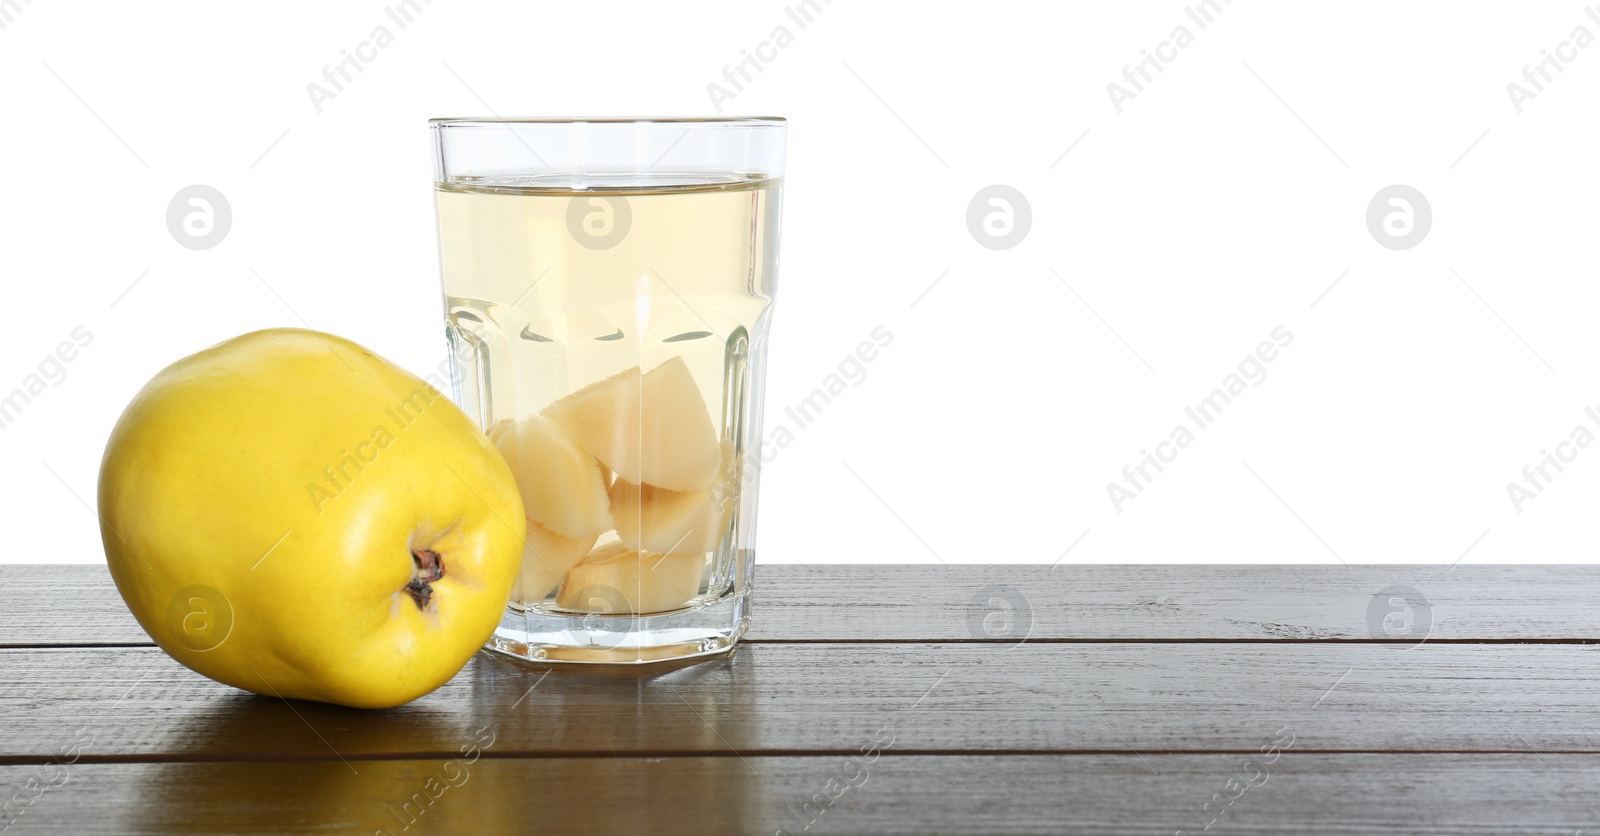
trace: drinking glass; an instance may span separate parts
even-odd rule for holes
[[[785,135],[783,118],[434,119],[430,122],[435,143],[435,187],[452,397],[487,433],[512,467],[528,519],[503,521],[526,536],[521,571],[490,650],[539,662],[641,663],[723,652],[733,647],[747,627],[754,555],[765,348],[775,286]]]

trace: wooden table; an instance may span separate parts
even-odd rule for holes
[[[1204,833],[1548,833],[1600,833],[1600,650],[1590,644],[1600,622],[1600,567],[930,566],[761,566],[752,635],[730,656],[689,666],[624,672],[525,667],[480,654],[446,687],[399,710],[368,712],[252,696],[194,675],[154,648],[123,606],[102,567],[0,566],[0,793],[11,832],[653,833]],[[71,765],[49,765],[64,752],[78,753]]]

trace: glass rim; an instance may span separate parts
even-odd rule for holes
[[[787,118],[775,116],[744,116],[714,117],[670,116],[664,117],[445,117],[428,119],[429,125],[434,128],[459,127],[501,127],[509,125],[553,125],[606,124],[610,125],[639,124],[645,125],[660,124],[670,125],[689,124],[747,127],[786,127]]]

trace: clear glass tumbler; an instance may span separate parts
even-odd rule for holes
[[[490,649],[527,660],[634,664],[722,652],[732,648],[747,626],[754,551],[764,353],[776,277],[785,126],[780,118],[435,119],[431,122],[436,152],[436,193],[447,338],[452,351],[452,397],[487,432],[513,467],[528,519],[505,522],[527,531],[521,572]]]

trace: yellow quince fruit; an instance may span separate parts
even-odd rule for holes
[[[459,671],[499,623],[522,559],[525,513],[512,472],[489,440],[467,416],[429,384],[351,341],[307,330],[275,329],[246,334],[180,360],[157,374],[132,400],[111,434],[101,468],[98,500],[108,564],[119,591],[143,628],[175,660],[212,679],[257,693],[368,708],[394,707],[431,692]]]

